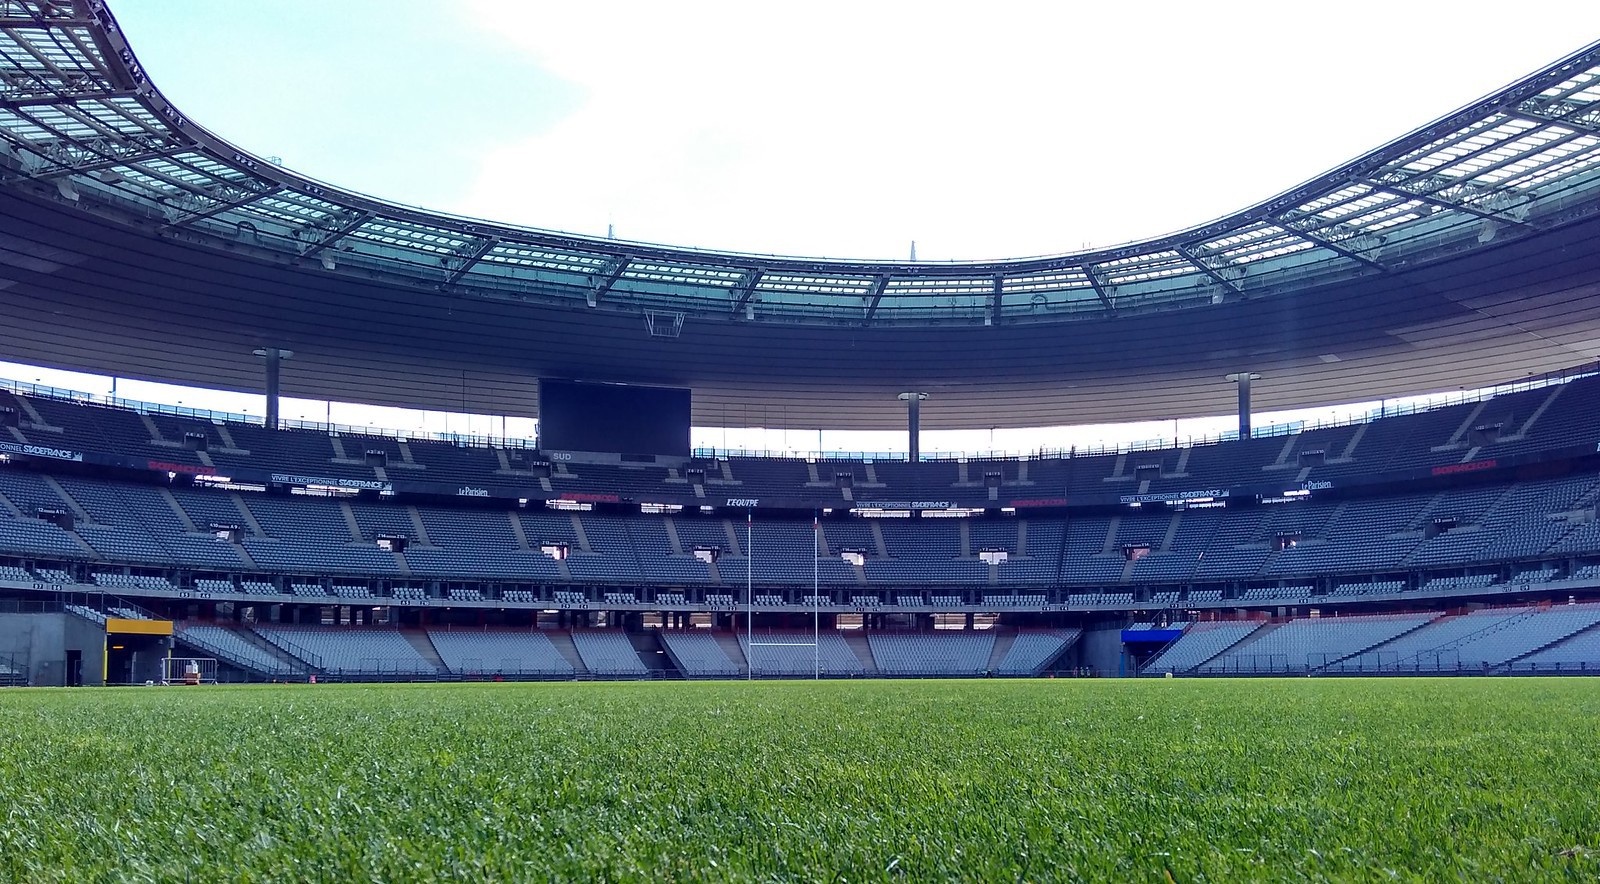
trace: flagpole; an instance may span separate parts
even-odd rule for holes
[[[754,659],[753,646],[753,530],[753,508],[747,508],[747,534],[745,548],[747,567],[747,680],[753,680]]]

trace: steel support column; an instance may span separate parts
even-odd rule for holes
[[[927,393],[917,392],[900,393],[898,398],[906,403],[907,411],[908,441],[909,461],[913,463],[918,462],[920,458],[920,412],[921,402],[929,397]]]
[[[278,429],[280,412],[280,371],[282,362],[292,357],[294,351],[273,347],[254,349],[254,355],[263,359],[265,363],[266,396],[265,425],[267,429]]]
[[[1236,384],[1238,393],[1238,418],[1239,436],[1241,440],[1252,438],[1251,417],[1251,384],[1253,380],[1260,379],[1261,375],[1250,372],[1241,372],[1226,375],[1226,379]]]

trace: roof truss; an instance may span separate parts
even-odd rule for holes
[[[1392,273],[1446,240],[1471,246],[1484,220],[1515,236],[1600,204],[1600,42],[1278,197],[1207,225],[1128,246],[1046,258],[988,262],[856,262],[730,254],[606,240],[448,218],[317,183],[224,142],[184,118],[149,81],[103,0],[0,0],[0,135],[14,156],[0,156],[0,182],[13,187],[54,180],[63,195],[143,218],[165,217],[167,233],[183,228],[258,230],[256,245],[310,258],[356,238],[365,260],[396,263],[397,278],[415,278],[419,266],[442,287],[466,291],[523,279],[526,291],[606,305],[617,283],[639,281],[652,301],[680,300],[684,307],[746,317],[759,297],[764,317],[874,322],[879,314],[977,323],[1080,315],[1097,301],[1107,311],[1188,298],[1199,274],[1230,295],[1296,290],[1307,257]],[[1059,313],[1007,314],[1007,298],[1018,294],[1072,305]],[[493,261],[496,280],[471,271]]]
[[[169,157],[184,150],[185,146],[146,137],[100,138],[31,143],[22,149],[37,159],[24,162],[24,170],[18,177],[37,179],[47,179],[133,165],[150,160]]]
[[[874,279],[872,286],[866,296],[866,305],[863,320],[864,325],[872,322],[881,303],[890,279],[889,275],[880,275]]]
[[[1097,297],[1105,308],[1110,311],[1114,311],[1116,306],[1109,293],[1108,285],[1102,276],[1097,266],[1085,263],[1082,268],[1089,284]]]
[[[1296,209],[1285,213],[1277,219],[1283,226],[1323,248],[1377,270],[1388,272],[1389,267],[1368,253],[1382,243],[1365,231],[1335,222],[1323,223],[1313,215]]]
[[[313,257],[356,231],[373,218],[373,214],[368,212],[348,212],[331,226],[324,224],[308,225],[297,232],[297,238],[316,237],[316,233],[320,231],[324,234],[310,243],[302,247],[299,254],[303,258]]]
[[[745,316],[764,271],[760,268],[749,268],[731,292],[733,299],[732,314],[737,318]]]
[[[616,256],[609,267],[597,281],[591,293],[588,303],[591,307],[598,306],[599,302],[606,296],[627,271],[630,261],[627,256]]]
[[[1224,271],[1235,271],[1234,267],[1227,262],[1212,256],[1202,254],[1197,248],[1180,245],[1175,247],[1175,251],[1213,280],[1216,284],[1235,296],[1243,296],[1243,291],[1233,280],[1224,275]]]
[[[500,243],[497,239],[485,237],[457,251],[456,255],[445,259],[445,265],[449,272],[446,278],[440,285],[440,289],[449,289],[457,283],[492,250]]]
[[[204,193],[182,192],[166,201],[165,208],[168,229],[189,225],[244,206],[280,191],[281,186],[251,178],[236,181],[220,182]]]

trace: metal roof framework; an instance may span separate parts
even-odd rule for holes
[[[164,236],[289,256],[332,273],[355,271],[408,283],[437,297],[488,296],[640,313],[661,310],[717,319],[843,325],[984,325],[1067,320],[1291,293],[1329,280],[1390,273],[1433,257],[1540,231],[1589,212],[1600,195],[1600,41],[1499,91],[1292,190],[1224,218],[1160,238],[1092,252],[989,262],[889,263],[761,256],[589,238],[449,216],[389,203],[306,178],[221,140],[177,110],[148,79],[103,0],[0,0],[0,182],[51,186],[81,208],[154,224]]]

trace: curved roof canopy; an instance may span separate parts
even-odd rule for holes
[[[249,350],[266,343],[296,349],[285,393],[377,403],[531,415],[531,380],[540,374],[694,386],[697,424],[857,428],[898,426],[897,390],[931,390],[923,425],[933,428],[1009,426],[1175,417],[1228,411],[1227,371],[1260,371],[1259,407],[1291,407],[1485,384],[1578,365],[1600,356],[1595,210],[1600,204],[1600,42],[1282,195],[1205,225],[1114,249],[1009,261],[882,263],[724,253],[574,236],[442,215],[374,199],[301,176],[221,140],[181,113],[150,83],[102,0],[0,0],[0,308],[7,313],[3,357],[115,374],[246,389],[259,385]]]

